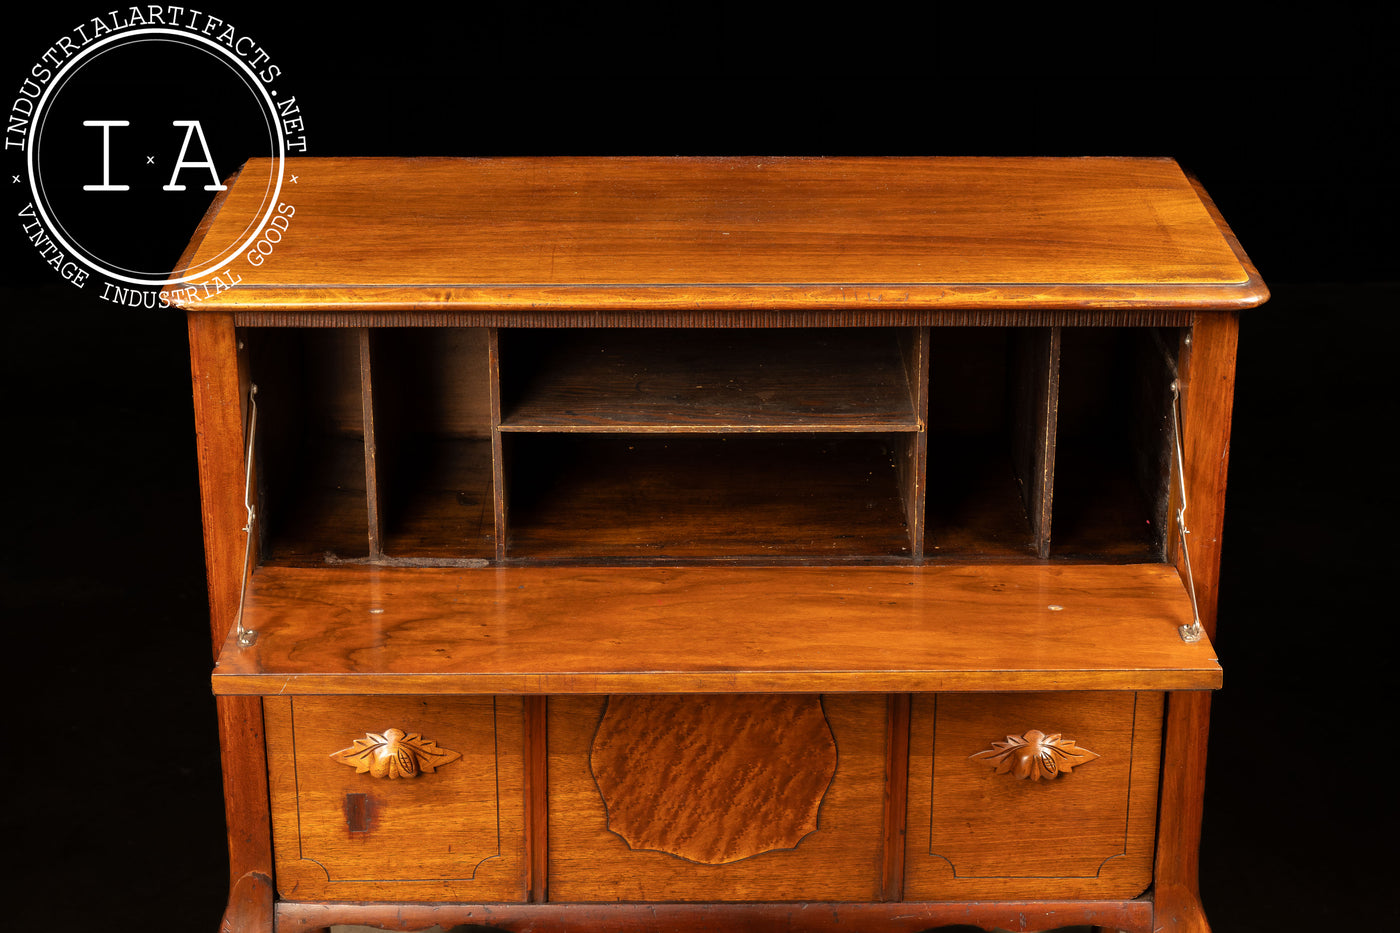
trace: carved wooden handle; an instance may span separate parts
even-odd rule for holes
[[[997,774],[1012,773],[1015,777],[1037,781],[1043,778],[1052,779],[1100,756],[1085,748],[1078,747],[1073,740],[1064,739],[1060,734],[1047,735],[1039,730],[1029,730],[1020,737],[1008,735],[1006,742],[994,741],[991,748],[970,756],[970,760],[980,760],[993,766]]]
[[[415,733],[408,733],[396,728],[390,728],[381,734],[367,733],[365,738],[355,739],[353,745],[329,755],[332,759],[355,768],[357,773],[368,773],[377,778],[411,778],[423,773],[432,773],[435,769],[460,758],[461,753],[443,748]]]

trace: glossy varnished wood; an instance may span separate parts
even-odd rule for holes
[[[853,331],[733,330],[666,331],[597,329],[515,333],[503,349],[503,372],[513,388],[500,426],[507,431],[612,433],[914,431],[919,428],[907,374],[902,365],[898,334],[882,328]]]
[[[604,560],[685,561],[803,559],[868,560],[909,558],[911,551],[898,463],[902,456],[901,435],[783,434],[695,435],[533,434],[508,436],[509,537],[505,556],[525,560]]]
[[[227,316],[194,313],[187,316],[196,432],[199,438],[199,471],[209,600],[211,637],[216,657],[221,643],[236,634],[240,590],[245,576],[243,527],[248,520],[242,496],[245,481],[244,424],[248,384],[232,322]],[[230,896],[227,923],[246,923],[250,930],[270,921],[273,856],[270,836],[264,730],[261,704],[255,697],[218,697],[216,707],[219,736],[229,859]]]
[[[1180,371],[1185,387],[1182,405],[1186,445],[1187,522],[1192,571],[1195,578],[1202,625],[1209,638],[1214,636],[1218,604],[1220,553],[1239,323],[1237,315],[1200,315],[1181,354]],[[1209,933],[1199,892],[1199,857],[1211,699],[1209,694],[1173,693],[1168,700],[1164,746],[1161,818],[1158,840],[1157,876],[1162,929],[1171,933]],[[1170,555],[1184,574],[1184,562],[1175,533],[1169,537]],[[1179,505],[1173,488],[1172,511]]]
[[[887,699],[887,752],[884,802],[884,848],[881,881],[881,899],[885,901],[899,901],[904,899],[907,826],[907,798],[909,771],[911,696],[907,694],[891,694]]]
[[[1085,900],[911,903],[678,904],[648,903],[505,905],[479,904],[378,904],[281,902],[276,906],[279,932],[310,933],[331,924],[366,924],[391,930],[412,931],[466,924],[527,933],[592,933],[604,929],[627,933],[653,933],[659,929],[676,933],[710,933],[717,930],[743,930],[749,933],[847,933],[851,930],[876,930],[888,933],[919,933],[932,928],[968,924],[1015,933],[1039,933],[1077,924],[1094,924],[1127,933],[1153,933],[1153,901],[1145,900]]]
[[[610,696],[589,752],[589,767],[607,810],[609,830],[623,838],[631,849],[664,852],[698,864],[723,865],[772,851],[794,849],[817,828],[817,814],[837,768],[837,748],[819,698],[811,695],[716,694],[672,696]]]
[[[523,716],[520,697],[279,697],[265,700],[270,753],[269,767],[279,893],[284,897],[308,900],[362,899],[526,901],[526,873]],[[331,755],[367,733],[382,734],[390,728],[417,735],[460,756],[427,773],[391,779],[345,767]]]
[[[676,159],[302,160],[294,221],[271,260],[189,316],[233,885],[225,926],[309,930],[362,921],[399,929],[481,922],[507,929],[924,929],[954,922],[1026,931],[1083,923],[1106,929],[1207,933],[1196,874],[1210,688],[1221,684],[1212,646],[1176,636],[1189,614],[1178,551],[1162,520],[1162,391],[1173,374],[1183,379],[1193,568],[1206,631],[1213,634],[1238,309],[1263,302],[1268,291],[1201,187],[1167,159]],[[487,744],[511,749],[496,807],[510,814],[507,849],[461,886],[445,885],[439,840],[482,823],[473,790],[429,796],[417,836],[349,780],[404,787],[451,775],[461,760],[415,779],[374,779],[328,757],[368,732],[411,724],[349,721],[418,702],[436,706],[427,737],[479,760]],[[243,404],[254,377],[267,393],[257,488],[269,490],[247,617],[256,645],[232,637],[241,564]],[[826,741],[781,709],[819,694],[836,754],[835,776],[816,804],[715,792],[790,767]],[[1051,781],[1018,781],[970,757],[1008,735],[1060,730],[1100,756]],[[1160,328],[1175,357],[1132,339],[1132,364],[1115,370],[1123,343],[1081,354],[1083,327]],[[236,184],[208,213],[181,266],[250,213],[252,187]],[[344,855],[383,828],[347,889],[327,885],[303,834],[345,875]],[[266,750],[270,756],[282,901],[273,904]],[[729,806],[750,812],[760,845],[724,829]],[[490,744],[479,733],[481,703],[509,707]],[[1074,444],[1086,412],[1114,447]],[[580,330],[550,340],[542,328],[652,328],[623,336]],[[717,716],[709,707],[747,703],[773,712]],[[772,329],[670,336],[655,328]],[[794,327],[835,327],[825,348]],[[1159,399],[1118,409],[1101,403],[1137,394]],[[854,458],[827,455],[847,441],[868,445]],[[743,744],[753,722],[768,728],[755,749]],[[1160,761],[1160,829],[1152,852]]]
[[[663,825],[656,831],[679,840],[690,855],[721,856],[779,841],[787,843],[737,860],[711,864],[635,846],[611,828],[611,804],[629,805],[610,794],[612,771],[596,774],[600,751],[606,759],[614,754],[597,743],[609,735],[604,722],[606,700],[596,697],[551,697],[549,703],[550,901],[726,901],[785,900],[860,901],[879,899],[883,856],[882,807],[886,761],[886,702],[878,694],[822,697],[819,707],[830,730],[822,741],[840,761],[827,785],[807,788],[821,797],[819,816],[813,823],[786,803],[742,792],[805,762],[802,753],[790,743],[779,742],[767,750],[747,749],[749,775],[736,783],[737,796],[726,800],[718,775],[676,769],[675,757],[646,759],[648,745],[633,748],[637,780],[662,788],[694,785],[702,798],[697,801],[664,790],[650,809],[629,808],[632,819],[683,823],[687,838],[681,839]],[[792,712],[811,709],[816,697],[660,697],[658,714],[647,719],[665,733],[669,723],[689,723],[689,730],[672,734],[683,741],[694,764],[713,762],[726,771],[736,762],[724,763],[734,745],[746,740],[732,728],[744,720],[764,730],[762,709],[768,706],[774,723],[802,720]],[[802,825],[795,840],[764,826],[745,829],[746,813],[753,821],[773,818]],[[819,771],[831,760],[818,749],[811,764]],[[781,780],[771,785],[782,794]]]
[[[913,901],[941,898],[1136,897],[1151,883],[1162,701],[1160,693],[1068,691],[1026,694],[948,694],[915,696],[910,745],[909,824],[905,893]],[[1072,741],[1099,756],[1053,778],[1035,782],[999,772],[973,757],[1009,735],[1020,736],[1031,728]]]
[[[1189,620],[1189,603],[1173,568],[1165,565],[969,566],[916,568],[852,567],[835,574],[828,568],[515,568],[488,570],[380,567],[260,568],[250,589],[245,618],[261,632],[256,646],[226,645],[213,676],[219,693],[357,693],[863,691],[1082,689],[1201,689],[1219,686],[1221,673],[1209,643],[1184,644],[1176,627]]]
[[[700,303],[712,307],[812,308],[897,303],[917,307],[1150,305],[1235,307],[1256,304],[1262,295],[1175,162],[1161,159],[1022,159],[522,158],[518,159],[344,159],[288,160],[298,176],[295,218],[273,261],[243,271],[243,282],[205,302],[212,309],[316,308],[322,311],[479,308],[589,309],[663,309]],[[225,242],[225,229],[259,213],[262,187],[235,183],[210,229],[210,243]]]

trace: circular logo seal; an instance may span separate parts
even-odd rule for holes
[[[97,281],[99,297],[126,306],[164,306],[160,288],[170,285],[232,285],[237,272],[230,266],[250,249],[276,214],[283,194],[287,155],[306,152],[304,122],[296,98],[277,85],[281,70],[257,40],[216,16],[186,8],[148,6],[109,13],[82,23],[50,45],[32,67],[12,105],[4,142],[8,157],[23,156],[22,164],[12,168],[12,181],[28,183],[18,215],[22,230],[42,259],[73,285],[84,289]],[[197,266],[180,258],[203,216],[225,196],[229,179],[245,165],[240,176],[240,197],[261,197],[261,203],[241,202],[239,213],[249,221],[219,243],[202,242]]]

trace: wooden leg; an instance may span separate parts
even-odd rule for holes
[[[220,933],[270,933],[273,928],[273,887],[269,876],[256,872],[250,872],[238,878],[232,887],[227,907],[221,922]]]
[[[1154,899],[1154,930],[1163,933],[1210,933],[1210,928],[1198,897],[1195,892],[1183,886],[1169,886],[1158,887]]]

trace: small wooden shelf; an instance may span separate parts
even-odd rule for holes
[[[908,558],[910,545],[892,445],[886,437],[866,435],[744,435],[516,436],[508,451],[512,469],[509,557],[534,560],[675,559],[698,560],[808,558],[861,559]]]
[[[916,431],[920,428],[912,397],[911,382],[902,365],[898,331],[891,329],[831,330],[602,330],[516,331],[502,345],[505,412],[501,431],[663,433],[829,432]]]
[[[227,641],[212,678],[218,694],[361,694],[797,692],[1096,690],[1194,690],[1220,687],[1221,671],[1210,642],[1184,643],[1176,628],[1190,620],[1190,604],[1174,569],[1163,565],[978,565],[943,567],[603,568],[260,568],[251,581],[243,622],[259,634],[252,648]]]

